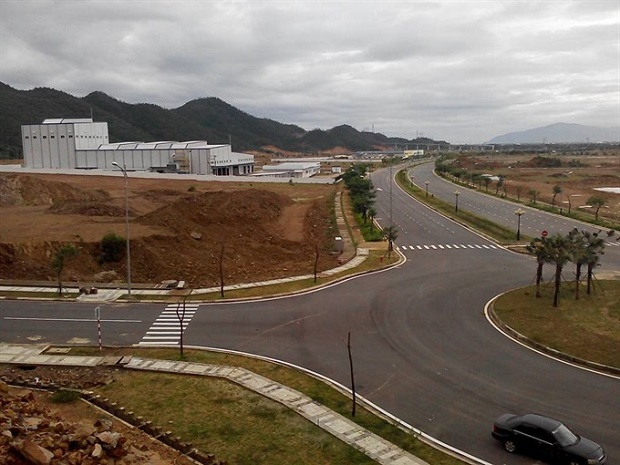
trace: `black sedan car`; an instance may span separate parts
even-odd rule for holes
[[[528,414],[520,415],[504,414],[495,421],[492,432],[492,436],[503,443],[505,450],[511,453],[519,452],[553,464],[570,465],[602,465],[606,463],[607,457],[602,447],[594,442],[578,435],[562,423],[554,419],[536,414]]]

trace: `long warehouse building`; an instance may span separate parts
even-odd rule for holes
[[[113,161],[131,171],[162,171],[209,175],[248,175],[254,172],[254,155],[232,152],[230,144],[212,145],[203,140],[181,142],[171,141],[147,142],[126,142],[110,143],[107,122],[95,122],[90,118],[70,119],[69,118],[45,119],[42,124],[21,125],[24,167],[29,168],[104,170],[114,169]]]

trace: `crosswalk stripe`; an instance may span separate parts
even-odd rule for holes
[[[175,345],[179,344],[181,333],[181,326],[184,332],[197,312],[199,304],[185,304],[185,310],[184,312],[182,304],[168,304],[162,312],[147,331],[138,345]]]
[[[430,245],[424,244],[422,245],[403,245],[399,246],[399,249],[404,250],[440,250],[465,249],[494,250],[498,250],[498,246],[491,244],[432,244]]]

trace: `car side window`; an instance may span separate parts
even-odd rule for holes
[[[533,426],[527,425],[521,425],[514,429],[524,435],[531,438],[536,440],[540,440],[544,441],[548,443],[554,443],[553,439],[550,434],[545,431]]]

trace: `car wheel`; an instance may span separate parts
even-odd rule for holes
[[[511,439],[506,439],[504,442],[504,447],[507,452],[511,453],[515,453],[517,449],[516,443]]]

